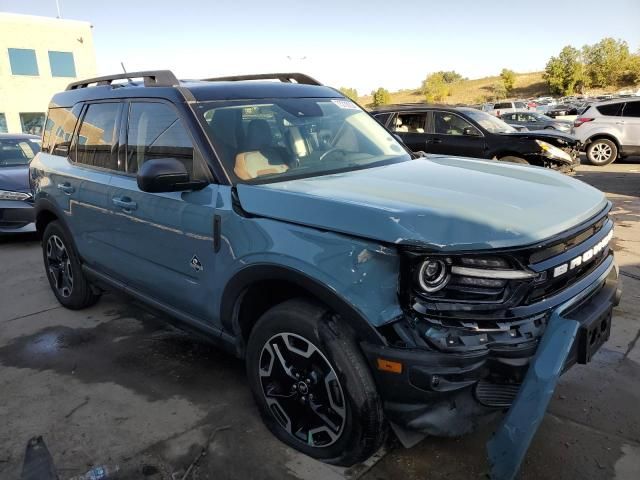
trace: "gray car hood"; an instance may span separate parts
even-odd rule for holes
[[[444,156],[418,159],[385,166],[324,176],[260,185],[241,184],[236,187],[242,209],[252,214],[395,244],[422,246],[446,250],[503,248],[531,244],[551,237],[587,220],[605,208],[607,201],[603,193],[582,182],[547,169]]]

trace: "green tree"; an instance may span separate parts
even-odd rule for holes
[[[582,54],[585,65],[585,73],[590,85],[596,87],[606,87],[620,84],[631,59],[628,44],[624,41],[611,38],[604,38],[598,43],[591,45],[585,45],[582,50]]]
[[[640,51],[636,54],[632,54],[629,59],[625,69],[621,77],[620,82],[625,85],[633,85],[640,84]]]
[[[494,100],[499,100],[505,98],[507,95],[507,91],[505,85],[503,81],[497,81],[492,85],[491,89],[493,94]]]
[[[508,95],[513,89],[515,81],[515,72],[509,69],[503,68],[500,74],[501,79]]]
[[[354,88],[344,87],[340,87],[339,90],[342,94],[354,101],[357,101],[358,97],[358,93],[356,89]]]
[[[389,91],[381,87],[372,92],[373,102],[372,102],[374,107],[384,105],[390,103],[390,95]]]
[[[587,84],[585,76],[585,68],[582,62],[580,51],[571,46],[565,46],[557,57],[551,57],[546,66],[544,77],[552,94],[568,95],[581,91],[583,86]]]
[[[449,85],[445,80],[444,72],[435,72],[426,77],[421,86],[421,90],[427,102],[438,102],[442,101],[450,94]]]
[[[441,75],[444,82],[448,84],[455,83],[462,80],[463,79],[462,75],[457,72],[452,70],[453,71],[444,71],[436,72],[436,73]]]

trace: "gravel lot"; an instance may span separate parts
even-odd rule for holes
[[[2,271],[0,295],[0,478],[19,478],[27,439],[42,434],[56,463],[62,480],[87,470],[93,464],[120,464],[123,479],[171,479],[173,473],[186,470],[216,428],[230,427],[217,432],[192,478],[313,479],[355,478],[452,479],[486,478],[485,444],[492,426],[460,439],[428,438],[409,451],[390,444],[385,455],[349,470],[328,467],[281,445],[262,425],[245,382],[243,363],[198,340],[168,326],[166,320],[119,295],[106,294],[96,306],[84,311],[69,311],[59,307],[48,286],[43,269],[39,242],[31,235],[0,240],[0,264]],[[522,479],[640,479],[640,270],[640,159],[601,168],[582,166],[576,177],[605,191],[615,204],[616,230],[615,246],[623,275],[624,300],[616,310],[611,338],[589,366],[577,366],[564,376],[521,470]]]

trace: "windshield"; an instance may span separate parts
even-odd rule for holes
[[[410,160],[410,156],[397,140],[378,123],[351,101],[344,99],[332,99],[291,98],[234,102],[204,102],[197,105],[207,133],[233,182],[258,183],[284,180],[301,177],[323,175]]]
[[[491,133],[497,134],[498,133],[507,133],[516,132],[516,129],[506,123],[502,120],[494,116],[487,113],[475,110],[470,110],[465,112],[467,115],[479,124],[486,130]]]
[[[0,168],[5,167],[28,165],[31,160],[40,150],[40,146],[35,142],[28,139],[0,139]]]

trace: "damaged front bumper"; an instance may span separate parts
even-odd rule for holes
[[[612,254],[587,276],[570,288],[537,304],[538,311],[522,320],[519,325],[503,334],[516,337],[512,342],[504,341],[479,349],[452,351],[441,351],[416,346],[412,347],[381,346],[364,343],[362,347],[371,365],[380,394],[383,399],[387,417],[396,430],[402,429],[440,436],[458,436],[472,431],[475,426],[512,405],[527,382],[529,368],[541,344],[552,341],[549,337],[561,337],[562,333],[552,327],[552,323],[573,322],[576,326],[575,338],[565,339],[569,348],[562,360],[558,375],[575,363],[587,363],[609,335],[612,309],[619,300],[618,271]],[[392,372],[380,368],[380,361],[402,366]],[[476,333],[478,344],[483,342],[483,333]]]

